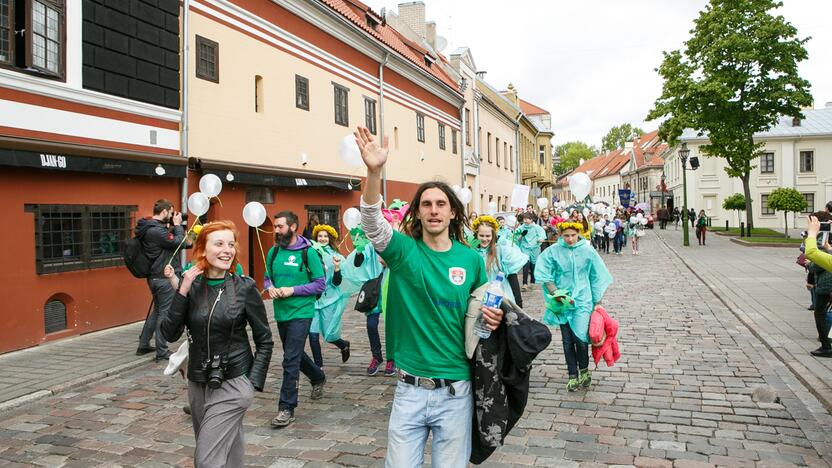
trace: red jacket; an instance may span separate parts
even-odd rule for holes
[[[621,357],[617,340],[617,335],[619,327],[618,322],[609,315],[603,307],[597,306],[591,315],[589,329],[589,336],[592,347],[592,352],[593,358],[597,366],[603,356],[607,366],[613,366],[616,361]]]

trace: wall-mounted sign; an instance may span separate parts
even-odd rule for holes
[[[44,153],[20,150],[0,149],[0,166],[10,166],[36,168],[50,170],[111,174],[135,175],[153,177],[183,178],[185,174],[186,168],[184,158],[179,165],[170,163],[166,163],[122,160],[72,155]],[[159,176],[156,168],[161,164],[164,168],[163,176]]]

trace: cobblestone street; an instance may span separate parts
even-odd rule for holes
[[[725,307],[652,231],[642,240],[641,255],[632,256],[627,245],[622,256],[603,256],[615,279],[603,302],[620,323],[621,360],[611,369],[602,364],[594,373],[590,391],[565,392],[566,373],[559,333],[554,329],[552,345],[537,359],[531,379],[530,401],[523,419],[485,466],[587,466],[628,465],[658,467],[737,466],[828,466],[832,456],[832,418],[789,369]],[[194,442],[189,417],[182,412],[187,387],[179,377],[163,377],[163,364],[148,363],[86,385],[76,387],[4,412],[0,416],[0,466],[190,466]],[[310,384],[302,380],[297,421],[287,429],[274,430],[268,425],[275,412],[282,357],[277,339],[266,393],[257,394],[245,420],[248,466],[382,466],[386,447],[386,425],[395,383],[392,377],[364,375],[370,357],[362,313],[346,313],[344,337],[352,342],[352,359],[342,365],[337,348],[326,346],[324,357],[328,380],[323,400],[309,401]],[[751,394],[759,386],[772,387],[780,399],[778,403],[753,402]],[[527,310],[538,318],[542,313],[542,299],[537,288],[526,296]],[[0,367],[11,356],[0,356]],[[124,343],[131,353],[136,343]]]

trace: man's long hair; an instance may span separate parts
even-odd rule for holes
[[[404,222],[403,229],[406,234],[416,239],[422,239],[423,229],[421,221],[416,216],[419,210],[422,196],[426,190],[435,188],[441,190],[448,198],[454,218],[451,219],[448,229],[450,238],[466,245],[468,245],[465,239],[464,230],[464,226],[468,226],[468,220],[465,211],[465,207],[448,184],[439,181],[425,182],[418,188],[410,205],[410,214]]]

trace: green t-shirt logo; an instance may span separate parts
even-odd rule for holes
[[[290,255],[287,260],[287,261],[282,264],[285,266],[300,266],[296,261],[296,256],[294,255]]]
[[[465,283],[466,275],[466,269],[459,267],[452,267],[448,269],[448,274],[451,282],[455,285],[459,286]]]

